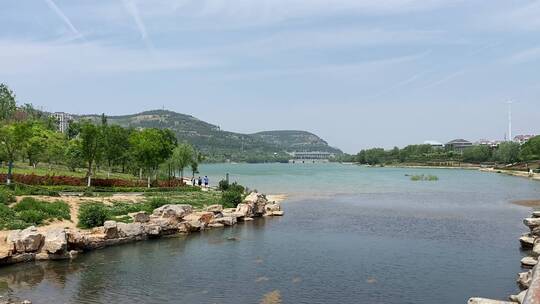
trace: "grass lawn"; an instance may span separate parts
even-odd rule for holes
[[[38,164],[35,169],[34,167],[22,162],[15,162],[14,164],[13,173],[18,174],[52,175],[61,176],[71,176],[78,177],[82,178],[86,176],[86,170],[78,168],[76,171],[72,171],[65,166],[61,165],[57,165],[42,163],[44,164]],[[135,180],[139,178],[131,174],[119,173],[110,173],[110,176],[107,171],[103,170],[98,170],[93,177],[96,178],[116,178],[120,179]],[[0,173],[7,174],[8,168],[7,166],[0,166]]]

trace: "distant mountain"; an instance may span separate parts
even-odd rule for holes
[[[214,161],[223,161],[229,159],[233,161],[248,161],[252,162],[271,161],[286,161],[289,156],[284,152],[303,151],[321,151],[341,154],[341,150],[329,146],[327,142],[312,133],[304,131],[267,131],[251,134],[245,134],[223,131],[217,126],[198,119],[192,116],[165,110],[153,110],[131,115],[113,116],[107,117],[109,123],[134,128],[169,128],[177,135],[178,140],[188,142],[196,147]],[[101,115],[80,115],[75,119],[89,119],[97,122],[101,119]]]

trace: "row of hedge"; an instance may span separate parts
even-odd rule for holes
[[[50,175],[20,174],[12,174],[12,180],[16,182],[28,185],[53,186],[83,186],[87,185],[87,178],[82,178],[70,176]],[[147,181],[109,178],[105,179],[99,178],[92,178],[92,185],[95,187],[147,187]],[[170,180],[160,180],[152,182],[152,187],[178,187],[186,185],[182,180],[176,179],[172,179]],[[7,180],[7,174],[0,174],[0,180]]]

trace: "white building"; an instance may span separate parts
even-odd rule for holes
[[[529,140],[530,139],[536,136],[534,135],[518,135],[514,137],[513,141],[519,143],[519,144],[523,144]]]
[[[427,145],[429,145],[435,148],[443,148],[444,146],[444,144],[440,142],[433,140],[427,140],[422,144]]]
[[[57,123],[57,127],[59,132],[66,133],[69,127],[70,122],[74,119],[73,118],[70,114],[63,112],[56,112],[51,115],[51,116],[55,118]]]

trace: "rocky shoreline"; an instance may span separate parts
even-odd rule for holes
[[[268,216],[280,216],[284,214],[279,203],[269,201],[264,194],[253,192],[246,197],[243,202],[235,208],[224,208],[220,205],[212,205],[200,211],[194,210],[192,206],[187,204],[177,205],[173,204],[165,205],[154,210],[152,214],[141,212],[129,214],[133,220],[132,224],[113,221],[106,221],[103,226],[87,230],[71,228],[54,228],[39,230],[35,227],[29,227],[23,230],[14,230],[9,232],[0,249],[0,266],[39,260],[49,260],[72,259],[85,252],[111,246],[177,234],[195,232],[207,229],[218,228],[234,225],[241,221],[250,221],[257,217]]]
[[[538,262],[540,255],[540,211],[534,211],[530,217],[523,220],[523,223],[529,228],[530,232],[523,234],[519,239],[521,248],[528,251],[528,255],[521,260],[521,266],[529,271],[518,273],[516,281],[520,291],[517,295],[513,295],[509,296],[509,301],[504,301],[481,298],[471,298],[468,300],[468,304],[513,304],[517,303],[524,304],[540,304],[540,267]]]

